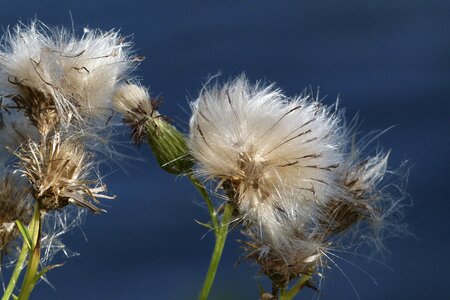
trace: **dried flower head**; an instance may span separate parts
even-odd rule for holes
[[[42,130],[51,131],[43,127],[47,126],[53,129],[59,122],[68,123],[72,118],[83,119],[89,116],[97,117],[105,113],[105,109],[110,108],[111,99],[116,85],[130,69],[139,58],[130,58],[130,43],[125,42],[116,31],[85,30],[84,34],[79,38],[72,32],[64,28],[51,28],[35,20],[30,26],[19,24],[14,29],[6,32],[0,52],[0,86],[1,96],[11,97],[17,104],[18,108],[24,110],[31,122]]]
[[[7,173],[1,175],[0,180],[0,250],[8,252],[10,249],[11,242],[19,236],[19,231],[15,222],[18,220],[26,225],[31,218],[32,212],[32,204],[29,193],[29,188],[23,180],[21,180],[12,174],[5,172]]]
[[[107,188],[97,179],[90,179],[94,170],[94,166],[88,153],[84,151],[81,143],[77,140],[69,138],[63,140],[60,134],[56,134],[46,142],[42,144],[38,144],[31,140],[22,146],[16,154],[20,161],[19,164],[20,170],[28,179],[32,186],[31,193],[38,202],[42,210],[47,210],[60,209],[71,203],[83,207],[90,209],[93,213],[98,213],[102,211],[88,200],[98,203],[97,198],[113,198],[102,194]]]
[[[317,204],[323,204],[339,193],[339,189],[335,189],[336,181],[335,170],[344,160],[339,150],[342,142],[341,135],[340,118],[318,102],[305,96],[290,100],[272,86],[265,87],[258,85],[252,86],[243,76],[221,87],[205,88],[193,106],[193,116],[190,123],[190,147],[192,155],[198,162],[198,175],[218,179],[220,183],[229,182],[238,195],[237,206],[241,214],[258,224],[276,223],[283,208],[284,194],[296,194],[296,201],[302,201],[303,209],[312,213]]]
[[[358,148],[348,151],[351,141],[349,132],[341,118],[342,112],[334,112],[307,94],[290,100],[272,86],[252,85],[242,76],[222,86],[205,87],[193,105],[193,115],[190,122],[190,133],[189,146],[191,154],[197,162],[197,176],[217,181],[219,187],[223,187],[237,207],[237,214],[243,225],[242,230],[249,240],[244,243],[248,258],[258,263],[264,273],[272,279],[274,286],[282,287],[291,280],[303,274],[311,274],[324,264],[323,259],[328,251],[337,245],[348,230],[357,227],[361,219],[379,229],[383,223],[386,211],[397,210],[391,202],[384,208],[382,199],[389,198],[378,186],[386,171],[387,155],[380,155],[361,160]]]

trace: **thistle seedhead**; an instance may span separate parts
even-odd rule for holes
[[[341,111],[334,111],[307,94],[291,99],[273,86],[252,85],[242,76],[222,86],[205,87],[192,105],[193,115],[190,121],[189,149],[192,156],[197,162],[196,175],[206,180],[213,180],[227,191],[231,190],[234,196],[229,200],[235,202],[238,217],[241,221],[243,234],[250,240],[245,243],[248,258],[258,263],[264,273],[268,275],[276,286],[283,287],[291,280],[303,274],[311,274],[321,267],[328,251],[338,246],[347,232],[355,228],[363,221],[379,229],[383,224],[385,211],[397,210],[392,202],[382,200],[387,197],[378,186],[386,171],[387,155],[379,155],[362,159],[357,147],[350,152],[351,135],[343,120]],[[378,235],[375,230],[367,236]]]
[[[108,116],[111,105],[112,96],[117,84],[132,68],[142,58],[130,57],[130,43],[124,41],[117,31],[86,30],[82,36],[78,37],[72,32],[64,28],[51,28],[35,20],[29,27],[19,23],[14,29],[6,32],[0,52],[0,96],[11,97],[17,104],[18,108],[24,110],[32,123],[49,134],[50,130],[42,128],[48,126],[54,129],[58,123],[68,124],[73,120],[84,122],[91,118],[103,118]],[[47,124],[41,124],[44,119]]]
[[[60,134],[57,134],[43,144],[38,144],[31,140],[20,148],[16,155],[19,159],[19,171],[27,177],[31,184],[31,193],[37,201],[41,209],[47,211],[62,208],[69,204],[73,204],[90,209],[94,214],[103,211],[90,202],[98,203],[97,198],[113,198],[103,194],[107,188],[97,179],[91,179],[93,174],[94,168],[90,155],[84,151],[82,145],[79,141],[69,138],[63,140]]]
[[[340,193],[336,180],[335,171],[343,160],[343,155],[339,151],[342,141],[342,132],[338,115],[334,114],[327,108],[307,95],[292,99],[285,97],[280,91],[272,86],[252,85],[242,76],[222,87],[216,86],[203,89],[197,100],[192,104],[193,114],[190,123],[190,138],[189,145],[192,156],[198,161],[197,174],[205,178],[218,180],[220,184],[226,181],[231,183],[238,196],[236,204],[242,215],[247,221],[261,227],[269,223],[275,227],[283,217],[285,199],[291,199],[291,194],[296,194],[295,201],[302,203],[302,210],[310,213],[314,219],[318,207]],[[281,230],[270,227],[269,232],[276,231],[281,233],[272,236],[283,239]]]

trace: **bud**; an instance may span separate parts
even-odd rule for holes
[[[157,110],[159,103],[158,99],[151,99],[148,92],[143,86],[127,83],[117,88],[113,101],[114,107],[118,112],[123,114],[123,123],[128,125],[132,128],[133,134],[133,141],[138,145],[145,136],[161,168],[170,173],[179,175],[184,174],[192,168],[193,164],[192,160],[189,154],[185,138],[175,127],[168,123],[165,117],[159,114]]]
[[[188,153],[188,148],[184,136],[173,126],[166,121],[163,117],[159,116],[160,117],[149,120],[146,127],[147,139],[155,156],[161,167],[167,172],[179,175],[184,174],[190,170],[193,165],[193,161]]]

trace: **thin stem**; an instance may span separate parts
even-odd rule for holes
[[[198,190],[206,204],[210,215],[213,227],[216,235],[219,229],[219,223],[217,213],[211,200],[203,184],[199,182],[195,177],[189,176],[190,181],[191,181],[196,188]]]
[[[17,283],[19,277],[23,268],[24,263],[27,256],[28,250],[29,250],[24,238],[22,248],[17,261],[9,282],[1,299],[2,300],[9,300],[12,294]]]
[[[282,292],[281,297],[280,295],[280,300],[291,300],[301,291],[303,287],[307,284],[311,277],[310,275],[303,275],[299,280],[290,290],[286,292]]]
[[[40,261],[40,245],[41,221],[41,214],[38,205],[36,205],[34,214],[31,222],[30,223],[30,230],[32,242],[32,247],[29,251],[29,259],[26,273],[25,274],[18,300],[27,300],[29,297],[37,281],[36,279],[38,268]]]
[[[215,239],[215,245],[213,253],[208,270],[204,282],[199,298],[199,300],[205,300],[207,299],[214,281],[224,247],[228,232],[228,229],[234,208],[233,204],[230,202],[225,205],[224,211],[221,222],[220,226],[216,232]]]

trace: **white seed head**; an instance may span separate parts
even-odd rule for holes
[[[147,89],[139,85],[126,83],[119,86],[116,90],[114,94],[113,101],[113,106],[116,111],[125,115],[128,114],[135,114],[140,108],[145,109],[151,114],[152,110],[150,103],[150,96]]]
[[[112,95],[117,84],[132,67],[135,60],[130,58],[129,43],[124,42],[117,31],[110,31],[90,30],[78,38],[74,33],[64,28],[50,28],[36,21],[29,26],[19,24],[13,29],[6,32],[0,52],[0,90],[3,96],[27,97],[39,95],[45,98],[51,98],[60,116],[64,116],[63,122],[71,117],[79,117],[84,114],[91,115],[104,114],[104,108],[111,108]]]
[[[193,116],[190,123],[190,147],[192,155],[198,162],[198,175],[223,181],[229,181],[239,196],[238,208],[244,216],[249,216],[252,222],[267,224],[267,220],[273,220],[274,225],[281,217],[280,212],[293,209],[287,202],[291,202],[291,195],[295,195],[294,203],[300,203],[306,215],[314,213],[316,205],[321,205],[340,192],[336,187],[336,176],[334,171],[344,159],[339,151],[342,141],[339,117],[320,103],[305,95],[294,99],[289,99],[272,86],[252,85],[242,76],[222,87],[205,88],[193,105]]]
[[[387,155],[377,155],[362,160],[358,145],[351,148],[351,130],[346,128],[341,116],[341,111],[334,112],[308,95],[289,99],[273,86],[251,85],[243,75],[222,86],[206,86],[192,105],[193,115],[190,121],[189,150],[197,163],[196,176],[216,181],[234,203],[243,226],[243,233],[250,239],[246,246],[249,258],[258,262],[264,272],[275,282],[281,286],[302,274],[310,274],[323,265],[323,259],[328,251],[337,245],[350,229],[358,228],[361,221],[373,226],[376,230],[384,224],[386,212],[397,211],[394,202],[382,200],[391,198],[379,186],[386,171]]]

